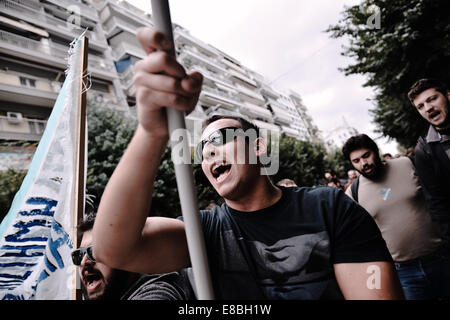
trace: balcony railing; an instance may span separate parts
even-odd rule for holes
[[[248,102],[245,102],[241,104],[241,110],[245,113],[251,115],[252,117],[256,117],[265,119],[269,120],[269,121],[273,119],[273,116],[271,112],[267,109],[263,107],[252,104]]]
[[[32,55],[46,61],[48,63],[58,63],[60,68],[65,68],[67,64],[68,50],[70,48],[51,42],[43,42],[30,39],[8,32],[0,30],[0,48],[5,46],[6,44],[14,46],[16,51],[19,53],[24,53],[22,49],[28,49],[27,56]],[[114,78],[115,68],[113,64],[107,60],[97,56],[90,54],[88,58],[88,65],[90,69],[95,69],[104,71],[112,74]]]
[[[23,118],[18,122],[18,121],[11,122],[9,118],[5,116],[0,116],[0,138],[4,139],[21,140],[26,140],[39,141],[45,129],[47,121],[35,119]]]
[[[151,26],[153,25],[150,19],[150,18],[145,12],[138,9],[131,5],[125,1],[110,0],[109,5],[111,9],[119,14],[127,17],[128,19],[136,21],[140,21],[146,25]]]
[[[241,103],[235,100],[230,96],[224,92],[223,92],[219,90],[208,87],[204,87],[201,94],[200,99],[201,100],[206,100],[210,101],[214,104],[221,104],[223,107],[234,110],[238,108],[238,107]]]
[[[119,46],[114,46],[112,50],[113,56],[115,60],[120,60],[127,54],[137,57],[142,59],[145,58],[145,53],[143,49],[132,44],[123,42],[118,45]]]
[[[264,103],[265,101],[263,96],[256,91],[250,89],[236,83],[235,86],[237,89],[239,91],[247,96],[248,96],[260,102]]]
[[[235,86],[232,82],[224,77],[220,74],[216,73],[214,73],[201,66],[197,66],[189,68],[189,72],[197,71],[201,73],[204,77],[209,79],[211,81],[216,84],[219,84],[225,87],[230,87],[230,90],[233,90],[233,92],[237,92],[234,90]]]
[[[176,28],[175,31],[174,37],[175,39],[175,43],[187,43],[192,46],[196,46],[206,53],[207,55],[211,55],[215,57],[219,57],[219,53],[212,47],[195,38],[188,33],[188,32],[180,28]]]
[[[118,17],[113,16],[105,23],[104,23],[103,27],[106,33],[109,35],[113,32],[115,27],[126,30],[130,32],[135,32],[139,27],[144,26],[146,25],[142,23],[142,24],[138,25],[127,22],[124,20]]]
[[[194,49],[195,48],[190,48],[185,46],[181,49],[181,53],[179,57],[180,62],[186,58],[194,58],[196,61],[206,65],[220,73],[225,74],[227,73],[227,70],[222,67],[221,64],[210,57],[208,57]]]
[[[121,73],[119,73],[119,78],[121,83],[124,88],[128,90],[133,83],[133,79],[135,72],[134,73],[134,68],[135,67],[131,66]]]
[[[17,18],[40,26],[47,30],[51,30],[55,33],[66,36],[67,39],[72,39],[82,34],[85,30],[85,29],[55,17],[46,13],[42,10],[37,10],[36,7],[29,6],[22,3],[15,2],[10,0],[0,0],[0,10],[4,13],[11,15]],[[100,47],[107,48],[106,39],[102,33],[86,30],[86,34],[93,46],[96,44]]]
[[[98,21],[98,16],[96,8],[90,7],[79,1],[61,0],[47,0],[47,1],[52,3],[63,8],[68,8],[71,6],[75,6],[79,9],[79,13],[85,17],[94,21]]]

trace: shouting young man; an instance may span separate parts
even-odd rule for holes
[[[237,133],[257,128],[241,118],[217,117],[206,122],[198,149],[202,157],[202,169],[213,187],[226,202],[222,205],[200,213],[216,297],[220,299],[399,299],[403,294],[391,258],[378,228],[368,213],[339,190],[332,188],[286,188],[274,186],[266,175],[261,174],[261,163],[250,159],[264,156],[266,149],[265,140],[259,137],[252,139]],[[163,34],[153,29],[139,29],[137,38],[148,55],[135,65],[135,81],[139,123],[134,136],[108,184],[103,195],[94,229],[94,255],[96,259],[118,268],[136,272],[157,273],[169,272],[187,267],[190,262],[183,220],[158,217],[147,217],[151,204],[153,187],[160,159],[166,147],[169,136],[164,107],[190,112],[194,109],[201,91],[202,75],[196,72],[187,75],[182,66],[165,52],[172,46]],[[246,161],[237,161],[240,155]]]
[[[446,234],[446,237],[450,239],[450,189],[449,185],[450,177],[450,92],[448,86],[436,80],[428,79],[421,79],[414,84],[408,93],[408,97],[419,113],[430,125],[428,132],[425,137],[420,137],[417,145],[415,149],[415,161],[417,173],[424,188],[428,204],[433,218],[440,226]]]
[[[93,256],[92,235],[92,230],[96,215],[91,213],[79,224],[77,230],[81,238],[80,248],[73,250],[72,255],[73,264],[79,267],[79,274],[81,281],[81,288],[84,299],[89,300],[195,300],[195,295],[191,287],[187,270],[158,275],[140,274],[112,268],[105,264],[97,261]]]

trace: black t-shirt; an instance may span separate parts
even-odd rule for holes
[[[157,275],[143,274],[138,278],[122,296],[120,300],[194,300],[195,298],[194,292],[191,286],[188,278],[187,271],[184,269],[177,272]]]
[[[235,210],[224,204],[207,211],[201,211],[201,217],[216,296],[220,299],[298,299],[302,300],[319,299],[343,299],[334,275],[333,264],[338,263],[381,261],[393,261],[379,230],[371,216],[360,206],[337,188],[282,188],[282,197],[278,202],[267,208],[253,212],[242,212]]]

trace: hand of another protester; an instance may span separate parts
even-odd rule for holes
[[[155,136],[168,137],[167,119],[163,107],[174,108],[189,113],[195,108],[201,89],[203,77],[200,73],[196,72],[189,74],[186,73],[182,65],[177,62],[168,52],[172,49],[172,45],[160,31],[152,28],[142,28],[137,31],[137,38],[147,55],[144,59],[135,64],[135,75],[133,80],[136,90],[136,94],[138,118],[140,126],[147,132]]]

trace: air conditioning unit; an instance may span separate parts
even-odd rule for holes
[[[7,121],[12,124],[18,124],[23,122],[23,118],[22,113],[14,112],[7,112]]]

